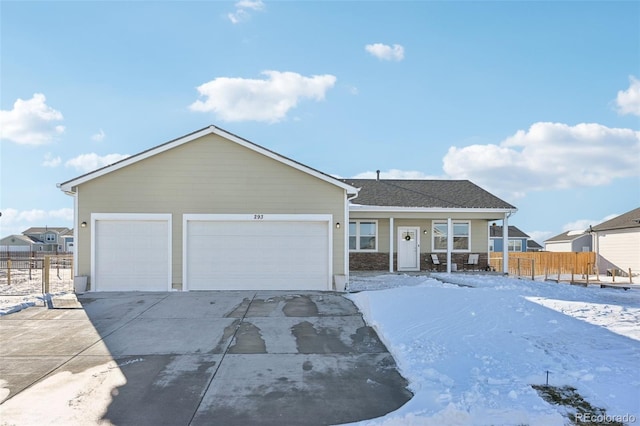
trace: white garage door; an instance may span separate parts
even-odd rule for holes
[[[257,289],[286,290],[294,289],[315,290],[329,290],[331,282],[329,230],[330,218],[319,220],[316,216],[300,215],[240,215],[236,217],[209,215],[205,216],[191,215],[190,219],[185,219],[186,231],[184,280],[188,290]]]
[[[92,288],[97,291],[167,291],[171,289],[170,230],[170,215],[96,215],[93,219],[93,235],[94,249],[92,255]]]

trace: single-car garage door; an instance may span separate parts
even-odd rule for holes
[[[280,290],[300,289],[305,290],[329,290],[331,273],[330,215],[185,215],[185,228],[184,277],[185,287],[189,290],[228,290],[232,289],[251,290],[261,289]]]
[[[170,215],[158,214],[94,214],[92,218],[93,249],[92,254],[92,288],[97,291],[167,291],[171,289]]]

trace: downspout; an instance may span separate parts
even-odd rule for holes
[[[450,216],[447,220],[447,251],[446,255],[447,273],[451,273],[452,269],[451,267],[453,242],[453,228],[452,219]]]
[[[73,236],[74,240],[73,245],[73,268],[74,274],[78,275],[78,248],[79,240],[78,235],[79,229],[78,216],[78,205],[77,188],[76,191],[70,190],[71,191],[62,190],[67,195],[73,197],[74,208],[73,209]],[[57,188],[62,189],[61,184],[56,184]]]

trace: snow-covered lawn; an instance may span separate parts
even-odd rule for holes
[[[531,386],[547,384],[555,386],[570,385],[593,406],[605,409],[608,417],[628,423],[640,422],[640,289],[610,289],[597,286],[584,287],[566,284],[515,279],[496,275],[435,274],[431,277],[385,274],[379,275],[352,276],[349,296],[360,308],[368,321],[377,331],[395,357],[415,396],[402,408],[384,417],[361,423],[371,425],[563,425],[568,423],[567,414],[573,410],[545,402]]]

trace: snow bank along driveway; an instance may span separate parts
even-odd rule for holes
[[[350,295],[394,355],[415,396],[402,408],[384,417],[364,424],[405,425],[474,425],[497,424],[562,425],[567,423],[566,409],[547,403],[531,388],[531,384],[545,384],[548,371],[550,385],[572,385],[592,405],[606,409],[608,416],[624,416],[628,420],[640,422],[640,290],[606,289],[513,279],[500,276],[474,276],[458,274],[436,274],[443,282],[431,278],[394,275],[355,278],[350,287],[352,291],[365,290]]]

